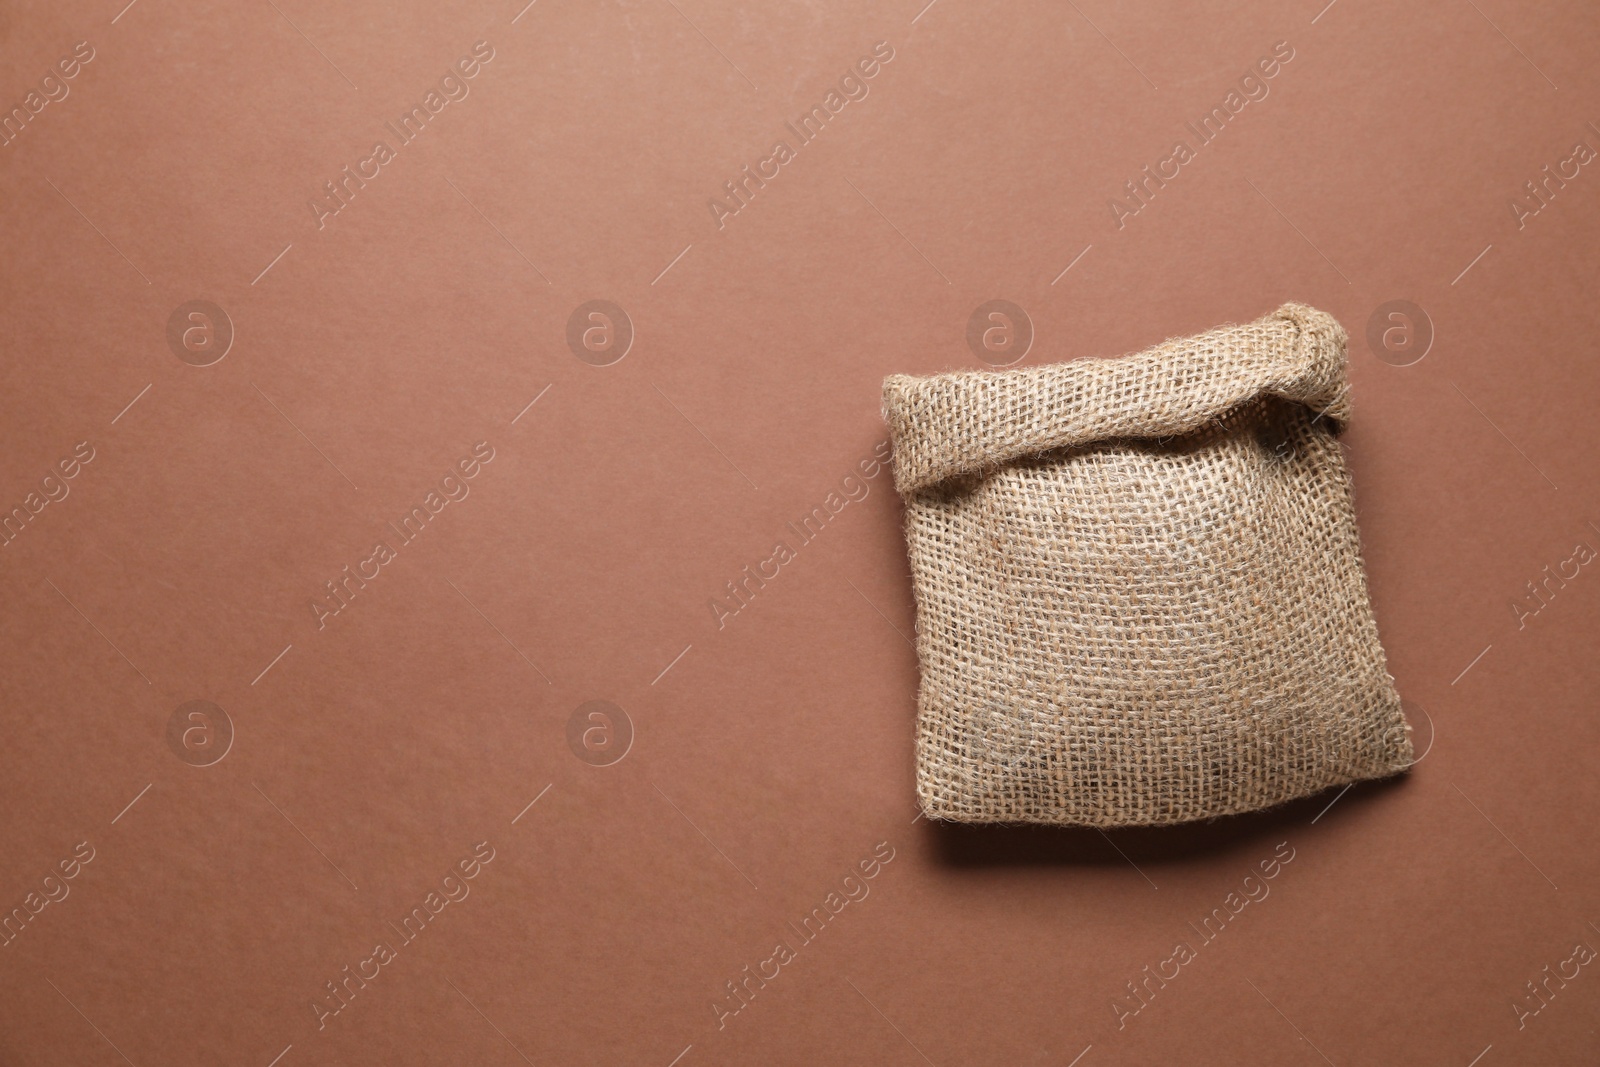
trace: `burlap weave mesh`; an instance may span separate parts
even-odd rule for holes
[[[1253,323],[1220,328],[1118,359],[1087,359],[1014,371],[889,377],[883,391],[917,599],[917,647],[922,669],[916,746],[918,795],[929,818],[968,822],[1029,822],[1116,826],[1169,824],[1255,809],[1408,767],[1413,751],[1370,608],[1346,466],[1335,435],[1348,415],[1344,330],[1326,313],[1292,303]]]

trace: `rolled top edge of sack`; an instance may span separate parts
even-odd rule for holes
[[[1221,326],[1196,335],[1170,339],[1138,353],[1111,358],[1086,358],[1014,370],[950,372],[931,376],[892,375],[884,380],[883,415],[893,442],[896,487],[904,495],[964,474],[981,473],[1032,454],[1110,439],[1169,437],[1191,432],[1266,394],[1302,404],[1330,420],[1336,433],[1349,418],[1345,331],[1331,315],[1302,304],[1288,303],[1252,323]]]

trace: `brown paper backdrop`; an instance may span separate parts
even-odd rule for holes
[[[741,5],[690,0],[410,3],[98,1],[0,6],[3,379],[0,462],[4,820],[0,820],[0,1061],[9,1064],[681,1064],[1586,1063],[1597,1053],[1600,790],[1592,773],[1600,506],[1594,492],[1600,139],[1595,10],[1579,3],[1202,3],[1149,11],[1114,3]],[[1408,776],[1213,825],[1117,834],[938,828],[913,818],[914,618],[896,500],[886,473],[845,481],[884,437],[877,400],[884,374],[985,366],[966,340],[974,309],[997,298],[1022,309],[997,325],[1033,335],[1022,364],[1124,352],[1300,300],[1334,313],[1350,330],[1355,419],[1346,437],[1379,628],[1426,757]],[[739,604],[726,589],[782,539],[796,555]],[[805,545],[787,529],[833,494],[834,513]],[[828,122],[808,144],[787,127],[816,104]],[[1209,144],[1188,127],[1216,108],[1223,121]],[[389,127],[417,106],[409,143]]]

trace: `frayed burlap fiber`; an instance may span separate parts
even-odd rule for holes
[[[1223,327],[1117,359],[1086,359],[1013,371],[889,377],[883,392],[914,580],[921,679],[916,744],[918,790],[923,812],[936,820],[1121,826],[1169,824],[1259,809],[1338,785],[1399,772],[1412,762],[1412,746],[1371,612],[1346,466],[1336,435],[1349,416],[1344,330],[1326,313],[1292,303],[1253,323]]]

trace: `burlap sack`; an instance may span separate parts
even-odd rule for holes
[[[1087,359],[1014,371],[889,377],[883,395],[915,586],[921,679],[916,747],[918,792],[926,816],[951,821],[1061,823],[1102,827],[1168,824],[1262,808],[1344,783],[1393,774],[1412,762],[1411,742],[1371,613],[1346,466],[1335,435],[1348,416],[1344,331],[1331,316],[1291,303],[1254,323],[1220,328],[1117,359]]]

